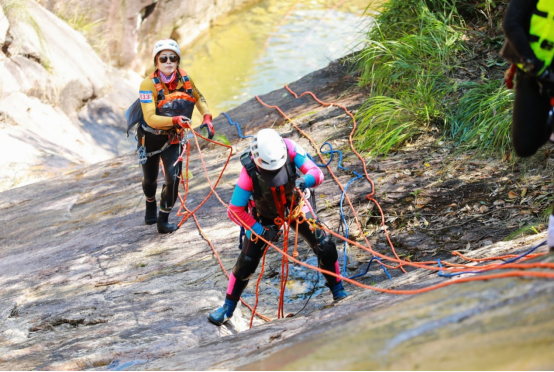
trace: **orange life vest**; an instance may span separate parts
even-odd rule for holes
[[[179,69],[178,72],[183,83],[182,87],[173,92],[169,93],[166,97],[164,90],[164,85],[158,75],[158,71],[155,71],[149,76],[152,80],[156,88],[157,94],[157,110],[156,114],[162,116],[185,116],[190,119],[192,115],[196,101],[193,95],[193,89],[192,84],[188,75],[183,69]]]
[[[176,116],[185,116],[191,120],[196,101],[193,95],[193,89],[192,84],[188,75],[183,69],[179,69],[178,72],[182,81],[183,85],[175,91],[165,95],[164,88],[165,87],[160,78],[157,70],[149,75],[155,86],[157,93],[157,102],[156,115],[171,117]],[[177,143],[182,135],[181,132],[179,136],[171,139],[171,144]]]

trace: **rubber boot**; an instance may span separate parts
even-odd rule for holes
[[[146,202],[145,223],[147,225],[151,225],[156,223],[158,219],[158,215],[157,204],[155,200],[151,202],[147,201]]]
[[[220,308],[216,310],[208,315],[208,320],[215,325],[220,326],[232,317],[234,311],[237,305],[238,301],[228,300],[230,299],[225,299],[224,305]]]
[[[330,288],[333,296],[333,300],[337,302],[342,300],[351,294],[344,290],[343,286],[342,281],[341,281],[331,287]]]
[[[169,216],[169,212],[165,212],[160,210],[157,222],[157,227],[158,231],[160,234],[164,234],[171,233],[178,229],[178,226],[174,224],[169,223],[168,220]]]

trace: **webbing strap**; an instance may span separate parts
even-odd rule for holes
[[[179,68],[178,73],[183,84],[181,88],[177,89],[177,91],[186,92],[190,97],[194,99],[192,86],[190,82],[190,78],[189,77],[184,70],[180,69]],[[164,90],[166,87],[162,80],[158,76],[154,71],[150,76],[156,88],[157,92],[157,101],[160,102],[165,99],[165,95]]]
[[[241,164],[243,165],[251,179],[253,184],[253,195],[256,199],[262,196],[262,195],[258,180],[257,174],[256,167],[251,157],[251,152],[248,151],[242,154],[240,158]]]
[[[271,187],[271,189],[276,207],[279,215],[279,216],[283,222],[284,220],[284,214],[285,210],[284,207],[286,204],[286,199],[284,193],[284,186],[279,186],[280,194],[281,192],[282,199],[284,199],[284,203],[280,201],[277,195],[277,192],[275,187]]]
[[[155,129],[151,127],[144,123],[141,123],[141,129],[149,133],[157,135],[166,135],[170,136],[172,133],[168,131]]]
[[[146,153],[147,158],[148,157],[151,157],[158,154],[162,152],[168,147],[170,146],[170,144],[171,140],[168,140],[163,146],[161,149],[148,153]]]

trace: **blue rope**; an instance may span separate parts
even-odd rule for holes
[[[331,159],[325,164],[318,164],[308,153],[308,157],[319,167],[326,167],[332,162],[334,153],[338,153],[339,157],[337,168],[348,172],[351,170],[343,166],[342,167],[343,155],[340,150],[333,150],[332,146],[329,142],[325,142],[320,148],[320,152],[323,154],[329,154]],[[346,239],[348,236],[348,227],[344,213],[343,204],[348,187],[354,182],[364,177],[360,174],[354,171],[350,171],[356,176],[349,181],[344,189],[344,191],[341,195],[340,204],[340,212],[341,222],[344,228],[345,233],[344,235]],[[347,266],[347,243],[345,240],[344,242],[342,275],[347,278],[347,272],[346,274]],[[374,257],[380,263],[387,276],[391,279],[391,277],[385,267],[379,259],[374,256],[370,261],[370,265]],[[323,149],[326,144],[329,148],[329,151],[324,151]],[[370,269],[368,264],[368,268],[364,274],[354,276],[357,277],[363,275]]]
[[[243,139],[248,138],[252,138],[255,137],[251,135],[247,136],[243,136],[241,131],[240,126],[237,122],[232,121],[228,114],[224,112],[221,114],[225,115],[228,120],[230,125],[234,125],[236,126],[238,131],[239,137]],[[242,246],[243,236],[245,236],[245,229],[242,225],[240,228],[241,228],[239,238],[239,250],[242,250]]]
[[[236,122],[232,121],[228,114],[224,112],[221,114],[225,115],[228,120],[230,125],[234,125],[237,127],[238,131],[239,137],[243,139],[248,138],[254,138],[254,136],[253,135],[243,136],[242,131],[241,133],[240,125]]]
[[[377,256],[373,256],[369,262],[367,267],[364,273],[359,274],[349,277],[349,279],[353,279],[364,275],[368,272],[372,262],[374,260],[378,261],[381,265],[385,273],[389,279],[389,280],[393,280],[392,279],[385,266],[383,266],[381,261],[380,260]]]
[[[516,261],[530,254],[538,248],[546,243],[546,240],[545,240],[529,250],[519,256],[504,262],[496,266],[500,266],[508,264]],[[446,274],[441,271],[438,272],[438,275],[442,277],[452,277],[461,275],[466,274],[476,274],[483,273],[483,270],[479,271],[469,271],[450,274]],[[439,258],[438,263],[439,267],[442,269],[443,267]],[[490,268],[486,271],[491,270]]]

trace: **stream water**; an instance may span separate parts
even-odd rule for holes
[[[266,0],[242,9],[219,20],[191,46],[185,49],[181,66],[186,69],[206,98],[214,117],[258,94],[263,94],[282,87],[285,84],[290,83],[311,72],[324,67],[331,61],[358,49],[370,17],[362,16],[369,0]]]

